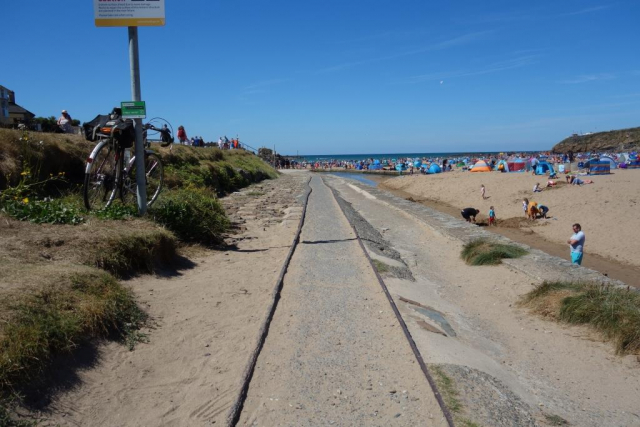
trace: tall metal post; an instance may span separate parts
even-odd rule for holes
[[[133,119],[136,138],[135,145],[135,159],[138,209],[140,215],[146,214],[147,206],[146,183],[144,155],[143,127],[141,119]],[[138,39],[138,31],[136,26],[128,26],[131,85],[132,101],[141,101],[140,71],[139,62]]]

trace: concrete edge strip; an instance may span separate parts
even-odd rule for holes
[[[355,227],[351,223],[345,215],[345,217],[349,223],[366,258],[387,298],[390,305],[400,325],[418,363],[428,382],[441,409],[449,427],[455,427],[452,415],[444,402],[441,394],[438,389],[436,384],[428,369],[414,340],[387,287],[384,281],[376,269],[368,252]],[[330,187],[335,199],[334,188]],[[343,214],[342,206],[338,203]],[[324,183],[322,178],[323,184],[328,185]]]
[[[307,189],[304,198],[304,204],[298,228],[289,251],[283,265],[272,294],[272,298],[271,307],[267,316],[264,320],[261,326],[255,348],[251,355],[248,363],[242,378],[242,386],[227,416],[227,425],[230,427],[235,427],[239,421],[242,410],[247,397],[249,387],[257,362],[257,360],[266,340],[280,297],[283,286],[283,281],[292,257],[299,242],[302,229],[304,224],[309,197],[312,191],[310,186],[311,176],[306,184]]]

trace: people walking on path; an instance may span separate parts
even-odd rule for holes
[[[183,145],[188,145],[188,139],[187,134],[184,128],[184,126],[180,125],[178,129],[177,136],[180,144]]]
[[[581,230],[581,226],[578,222],[573,225],[573,231],[574,233],[568,241],[567,243],[570,245],[571,253],[571,260],[573,264],[581,265],[583,257],[583,249],[585,241],[585,233]]]
[[[66,110],[62,110],[61,115],[57,120],[57,124],[61,132],[66,133],[73,133],[72,120],[71,116],[70,116]]]

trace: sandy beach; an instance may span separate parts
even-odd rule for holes
[[[457,171],[432,175],[408,175],[386,180],[381,184],[382,188],[402,192],[418,201],[429,201],[449,212],[454,208],[458,210],[470,207],[479,209],[478,223],[486,223],[490,206],[494,206],[499,228],[518,229],[553,243],[564,245],[572,233],[572,223],[580,223],[586,235],[585,261],[591,253],[634,267],[640,267],[640,259],[637,255],[640,235],[640,217],[636,210],[638,203],[637,191],[640,186],[640,170],[618,170],[609,175],[586,177],[595,183],[579,186],[567,185],[562,174],[555,188],[546,188],[547,177],[521,173],[476,173]],[[527,220],[522,210],[522,201],[525,197],[549,208],[549,219]],[[483,200],[480,191],[481,185],[485,185],[487,198]],[[534,193],[533,188],[537,182],[543,188],[542,192]],[[567,246],[565,258],[570,254]]]

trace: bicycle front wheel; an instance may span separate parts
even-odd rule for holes
[[[147,153],[145,156],[145,176],[146,190],[147,206],[150,207],[157,199],[162,189],[164,176],[163,171],[163,164],[159,156],[154,153]],[[124,203],[136,202],[137,198],[136,169],[134,160],[129,169],[122,190],[122,195]]]
[[[85,207],[89,210],[98,210],[109,206],[114,200],[117,191],[117,172],[119,157],[110,140],[104,140],[94,148],[87,162],[83,190],[83,195]]]

